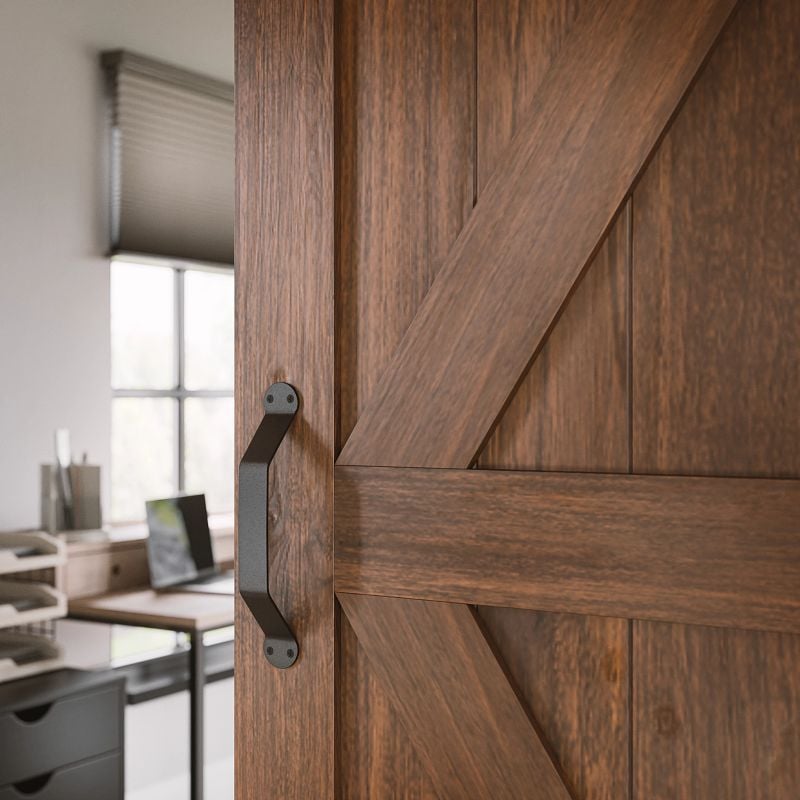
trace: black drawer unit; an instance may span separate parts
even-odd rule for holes
[[[120,752],[102,756],[54,770],[47,774],[0,789],[0,800],[89,800],[93,798],[100,800],[121,800],[123,796],[121,784],[122,758]]]
[[[0,800],[23,798],[70,800],[74,797],[101,797],[105,800],[122,800],[124,791],[124,679],[113,674],[62,670],[0,685]]]

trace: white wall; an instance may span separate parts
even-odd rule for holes
[[[104,501],[107,509],[110,442],[109,264],[104,257],[108,245],[102,80],[97,54],[104,49],[125,48],[229,81],[233,78],[233,0],[0,0],[0,530],[39,526],[39,464],[52,460],[54,428],[69,427],[76,456],[85,451],[104,470]]]
[[[107,210],[102,83],[98,52],[121,47],[229,81],[233,78],[233,0],[0,0],[0,531],[39,525],[39,464],[52,459],[54,428],[69,427],[76,456],[85,451],[104,468],[104,496],[107,509],[110,442],[109,272],[107,258]],[[182,797],[188,766],[188,711],[184,694],[129,708],[126,749],[129,785],[135,798]],[[230,795],[232,740],[232,681],[210,687],[206,725],[209,732],[207,773],[219,800]],[[71,632],[66,650],[85,655],[100,632]],[[161,758],[151,757],[155,745]]]

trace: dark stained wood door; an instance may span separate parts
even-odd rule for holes
[[[301,409],[271,468],[269,529],[271,591],[300,642],[300,657],[290,669],[276,670],[263,658],[263,634],[242,601],[237,607],[236,798],[643,800],[796,800],[800,783],[800,31],[800,4],[786,0],[308,0],[237,0],[237,443],[241,454],[260,421],[262,393],[275,380],[289,381],[300,392]]]

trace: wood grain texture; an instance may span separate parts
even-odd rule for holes
[[[628,299],[629,206],[627,202],[601,248],[579,283],[498,423],[478,460],[478,466],[484,468],[580,471],[627,472],[629,464],[628,359]]]
[[[570,796],[483,634],[472,609],[463,605],[341,594],[338,598],[375,672],[420,757],[426,764],[439,796],[451,800],[485,797],[514,799],[528,796],[534,786],[540,800],[570,800]]]
[[[342,464],[445,466],[473,460],[534,354],[543,341],[563,303],[608,228],[625,195],[731,11],[735,0],[678,0],[667,5],[656,0],[609,0],[592,14],[580,16],[537,97],[535,111],[516,136],[508,154],[478,199],[477,206],[450,252],[419,311],[339,457]],[[639,123],[619,136],[620,127],[632,117]]]
[[[476,0],[477,50],[477,151],[476,168],[479,195],[500,164],[517,131],[524,126],[532,112],[532,105],[548,73],[564,45],[581,10],[586,9],[591,13],[597,4],[594,0],[506,0]]]
[[[627,316],[630,206],[627,202],[604,242],[576,288],[497,425],[477,462],[481,468],[628,471]],[[545,76],[564,44],[580,12],[593,13],[592,0],[510,0],[502,3],[478,0],[478,160],[479,192],[497,167],[519,127],[525,123]]]
[[[342,0],[337,7],[337,313],[336,334],[339,395],[339,444],[347,437],[429,287],[440,264],[472,209],[474,190],[474,21],[472,4],[450,0],[412,0],[400,3],[377,3],[366,0]],[[339,642],[339,709],[337,743],[341,796],[350,799],[435,797],[426,769],[422,767],[372,673],[363,653],[345,620]]]
[[[263,635],[241,600],[236,603],[236,795],[239,800],[272,796],[286,800],[334,797],[334,602],[332,588],[332,507],[334,439],[334,376],[333,1],[305,4],[280,0],[236,0],[237,203],[236,263],[236,451],[241,454],[263,416],[262,399],[265,389],[276,380],[287,380],[300,391],[301,409],[272,466],[270,482],[270,591],[298,637],[301,655],[291,670],[276,670],[267,663],[262,652]]]
[[[797,399],[800,388],[800,229],[800,164],[797,132],[800,128],[800,100],[796,88],[800,57],[800,5],[779,0],[747,0],[740,7],[634,193],[634,466],[641,471],[722,475],[800,476],[800,421]],[[793,636],[639,623],[635,625],[636,796],[655,800],[794,800],[800,779],[800,638]]]
[[[635,779],[636,797],[658,800],[794,800],[800,780],[800,636],[648,623],[634,623],[637,676],[634,687],[636,772]]]
[[[478,459],[478,467],[560,470],[627,471],[629,461],[627,320],[630,202],[626,202],[603,244],[576,287]],[[628,662],[630,624],[627,620],[483,607],[479,611],[482,621],[548,741],[576,800],[605,800],[626,797],[629,783]],[[478,60],[477,173],[480,194],[518,129],[529,116],[538,91],[580,13],[593,13],[591,0],[506,0],[478,0]]]
[[[556,473],[337,467],[335,488],[336,590],[544,610],[800,632],[800,481],[694,478]]]
[[[629,664],[628,620],[561,614],[547,614],[508,608],[481,607],[479,615],[530,711],[543,733],[568,781],[574,800],[604,800],[627,797],[629,776],[628,724]]]
[[[420,761],[389,699],[345,615],[341,614],[338,656],[337,697],[339,708],[337,739],[339,758],[339,788],[337,796],[345,800],[440,800],[424,766]]]
[[[340,390],[340,442],[347,438],[431,284],[440,265],[473,207],[474,55],[474,22],[472,5],[458,0],[410,0],[400,3],[376,3],[369,0],[342,0],[337,15],[339,71],[337,104],[340,116],[337,147],[338,223],[337,342]]]
[[[627,343],[628,203],[560,316],[478,460],[478,467],[555,470],[627,471],[629,457],[628,440]],[[481,607],[480,614],[554,752],[576,800],[603,800],[626,797],[629,777],[628,676],[628,620],[521,611],[516,609]]]
[[[796,90],[800,67],[800,4],[781,0],[754,0],[743,4],[647,170],[634,195],[634,461],[635,471],[787,477],[800,475],[800,270],[797,263],[800,250],[800,93]]]

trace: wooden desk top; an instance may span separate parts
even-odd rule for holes
[[[69,603],[69,617],[79,620],[158,628],[183,632],[200,632],[233,625],[234,619],[234,599],[233,595],[205,594],[197,592],[157,592],[151,589],[140,589],[133,591],[122,592],[72,600]]]

